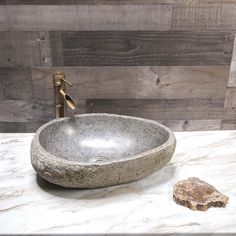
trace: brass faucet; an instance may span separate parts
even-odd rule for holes
[[[55,112],[56,118],[64,117],[67,115],[66,106],[66,105],[73,110],[75,109],[77,105],[76,104],[72,98],[65,92],[66,84],[70,86],[72,86],[72,84],[68,82],[65,78],[65,73],[63,72],[57,72],[53,74],[54,95],[54,102]]]

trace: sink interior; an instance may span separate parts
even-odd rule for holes
[[[161,126],[154,122],[144,120],[130,117],[112,116],[100,115],[102,116],[84,116],[67,118],[51,124],[43,129],[39,137],[39,142],[46,151],[58,157],[68,160],[90,163],[108,162],[123,159],[135,154],[138,154],[155,148],[166,142],[169,136],[168,132]]]

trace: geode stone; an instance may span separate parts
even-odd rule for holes
[[[213,207],[225,207],[229,199],[227,196],[219,192],[216,188],[209,184],[197,178],[193,177],[192,177],[185,180],[179,181],[175,184],[173,192],[173,197],[176,203],[182,205],[191,209],[191,210],[195,210],[206,211],[208,208]]]

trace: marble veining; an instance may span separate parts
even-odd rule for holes
[[[46,182],[36,175],[30,163],[30,143],[34,134],[0,134],[0,234],[45,233],[174,233],[236,233],[236,131],[210,131],[208,132],[176,132],[177,144],[176,152],[168,165],[158,172],[137,182],[105,188],[89,190],[65,189]],[[226,208],[212,208],[205,212],[192,211],[175,203],[172,199],[173,186],[178,180],[185,179],[192,176],[198,177],[213,185],[220,191],[230,197]]]

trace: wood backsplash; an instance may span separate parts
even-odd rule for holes
[[[23,0],[0,0],[0,132],[33,132],[41,125],[54,117],[52,102],[53,95],[51,74],[57,70],[65,71],[68,79],[75,85],[67,90],[79,102],[79,113],[92,112],[106,112],[138,116],[160,121],[174,130],[208,130],[236,128],[235,100],[236,94],[235,55],[231,63],[232,52],[236,29],[236,1],[212,0],[197,0],[193,1],[185,0],[80,0],[55,0],[51,1],[39,0],[35,1]]]

